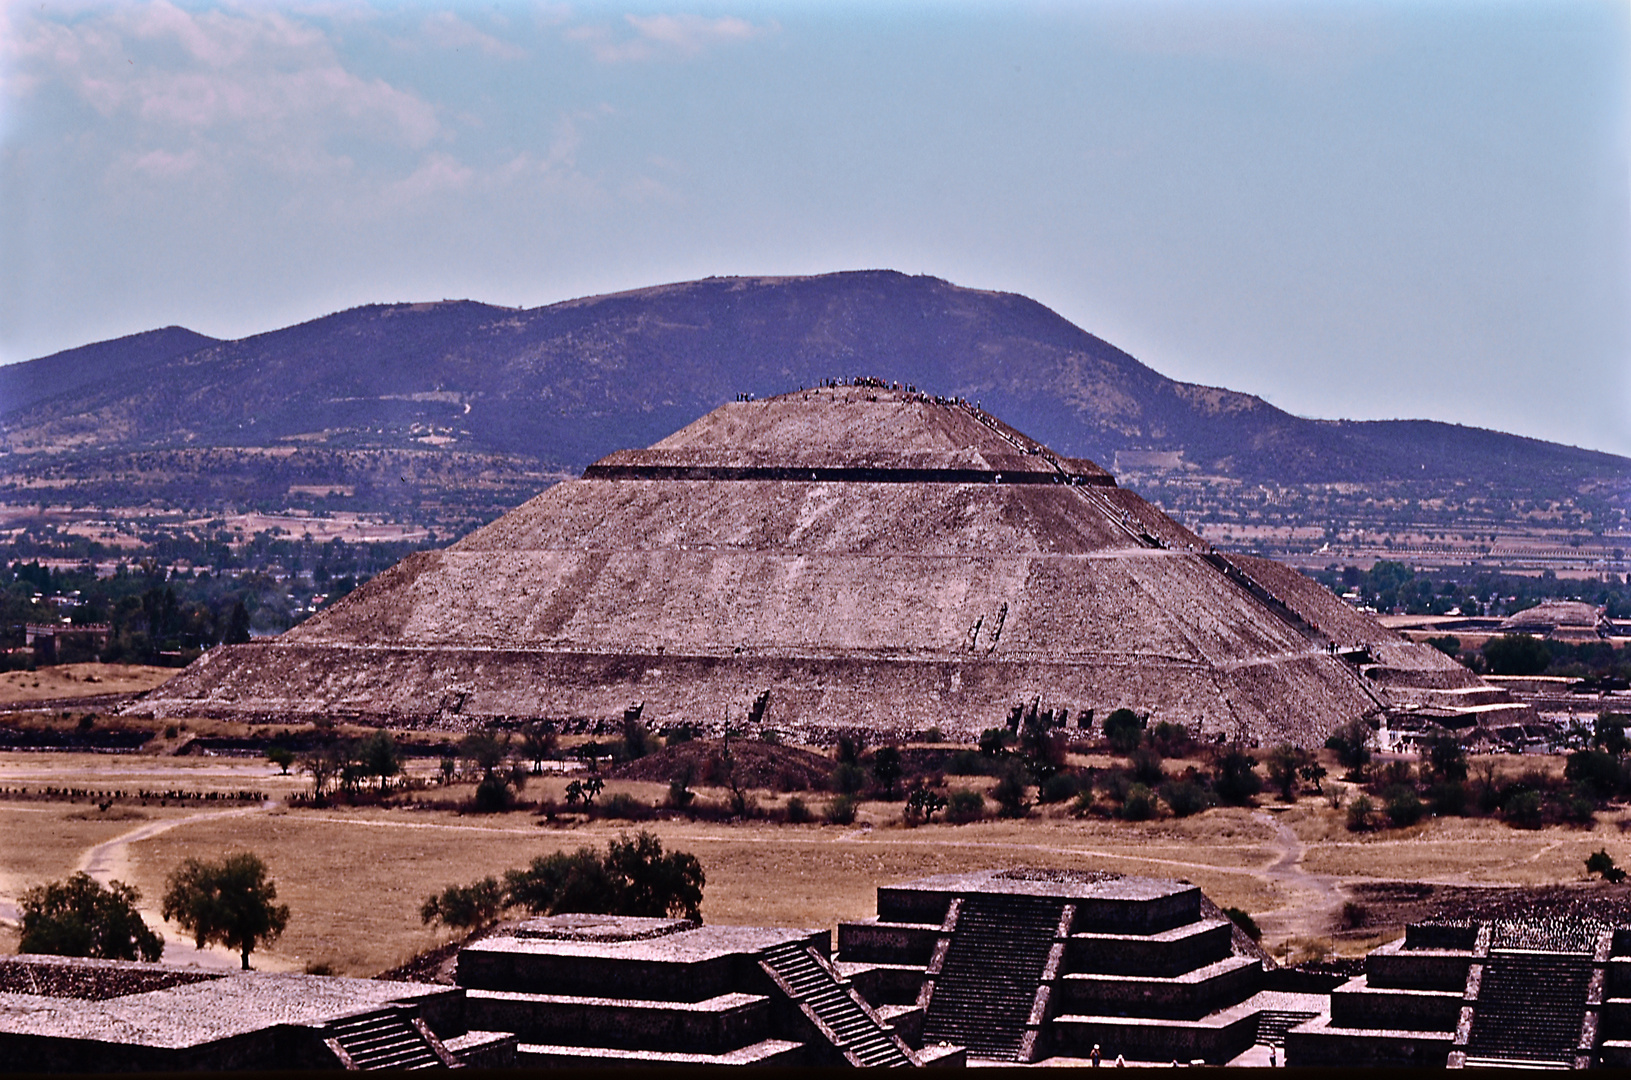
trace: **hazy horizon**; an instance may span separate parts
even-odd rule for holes
[[[10,363],[174,323],[225,339],[261,333],[362,304],[458,299],[525,307],[713,275],[756,277],[888,268],[1031,297],[1169,377],[1256,394],[1296,415],[1337,419],[1435,419],[1631,455],[1631,13],[1620,3],[1191,2],[604,5],[155,2],[0,5],[0,360]]]

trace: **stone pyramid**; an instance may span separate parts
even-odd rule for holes
[[[1384,683],[1361,674],[1354,657],[1413,689],[1481,687],[1477,678],[1431,649],[1406,642],[1295,572],[1263,559],[1221,554],[1088,461],[1061,457],[971,404],[878,385],[829,387],[725,405],[647,449],[618,451],[446,549],[415,554],[280,638],[213,650],[138,706],[149,713],[294,720],[322,713],[365,721],[461,729],[495,721],[547,720],[584,731],[642,701],[649,724],[738,725],[768,689],[767,726],[812,739],[848,727],[900,734],[932,728],[967,737],[1003,722],[1016,704],[1068,710],[1069,727],[1123,706],[1212,735],[1316,744],[1343,721],[1391,706]]]

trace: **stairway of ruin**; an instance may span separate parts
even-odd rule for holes
[[[1593,966],[1590,954],[1491,950],[1479,984],[1465,1056],[1469,1066],[1524,1063],[1524,1067],[1541,1067],[1545,1062],[1561,1068],[1570,1067],[1582,1033]]]
[[[402,1070],[459,1067],[457,1061],[408,1010],[387,1008],[359,1014],[331,1022],[323,1028],[324,1040],[346,1070]]]
[[[963,900],[941,968],[935,976],[924,1024],[925,1042],[941,1041],[967,1047],[970,1056],[992,1060],[1019,1061],[1026,1030],[1066,903],[1058,898],[1010,895],[970,895]]]
[[[908,1067],[916,1064],[906,1047],[832,970],[818,961],[806,943],[794,940],[762,950],[762,961],[791,992],[793,999],[824,1025],[836,1038],[835,1044],[854,1065],[868,1067]]]

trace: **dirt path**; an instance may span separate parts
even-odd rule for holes
[[[1319,937],[1328,935],[1336,924],[1341,907],[1347,896],[1339,879],[1333,876],[1310,874],[1301,866],[1307,847],[1291,828],[1275,816],[1266,812],[1253,813],[1253,818],[1271,826],[1275,835],[1272,845],[1278,854],[1274,863],[1251,871],[1284,887],[1288,902],[1282,907],[1253,915],[1266,938]]]
[[[263,813],[276,804],[267,802],[257,806],[199,813],[146,824],[89,848],[81,858],[76,869],[85,872],[105,886],[115,879],[127,880],[130,876],[129,846],[178,827],[205,821]],[[144,896],[139,910],[145,922],[165,938],[164,962],[216,969],[238,969],[241,963],[237,954],[219,947],[197,948],[191,939],[164,923],[160,911],[160,898]]]

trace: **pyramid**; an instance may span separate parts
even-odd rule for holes
[[[752,702],[769,690],[764,725],[814,740],[846,728],[896,734],[932,729],[968,738],[1002,723],[1017,704],[1065,710],[1069,727],[1123,706],[1213,736],[1316,745],[1344,721],[1390,708],[1389,683],[1416,694],[1483,687],[1478,679],[1434,650],[1405,641],[1295,572],[1264,559],[1221,553],[1085,460],[1061,457],[969,403],[883,386],[850,384],[726,404],[647,449],[618,451],[446,549],[415,554],[278,639],[214,649],[138,706],[152,715],[296,720],[322,714],[368,722],[456,729],[541,719],[588,731],[642,702],[653,726],[742,724]]]

